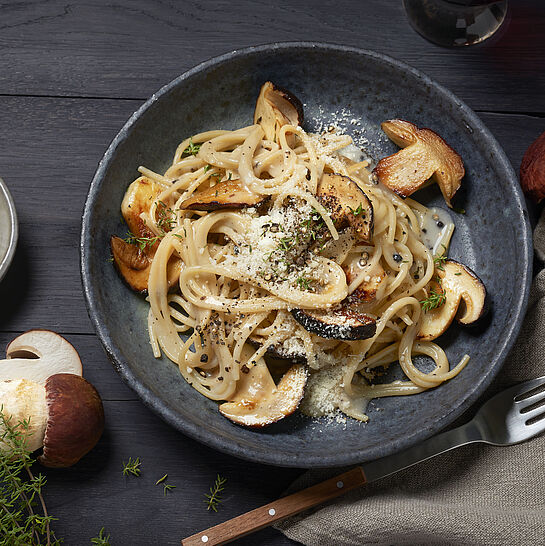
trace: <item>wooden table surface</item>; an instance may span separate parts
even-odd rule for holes
[[[348,1],[258,0],[179,2],[173,0],[97,1],[84,2],[20,0],[0,3],[0,173],[12,191],[19,217],[20,238],[13,265],[0,287],[0,344],[31,328],[49,328],[66,336],[81,353],[85,376],[98,388],[106,410],[106,430],[97,447],[77,465],[67,470],[47,470],[46,498],[51,512],[58,520],[54,528],[67,545],[84,545],[105,526],[113,545],[179,544],[181,538],[276,498],[302,470],[276,468],[245,462],[212,450],[171,429],[141,403],[116,374],[105,355],[88,318],[80,284],[78,244],[84,199],[97,165],[109,143],[133,111],[158,88],[197,63],[233,49],[274,41],[303,40],[327,41],[377,50],[409,63],[452,90],[478,113],[500,142],[517,171],[526,147],[545,129],[545,6],[541,0],[511,0],[511,22],[489,44],[461,50],[442,49],[425,41],[410,28],[399,0]],[[228,479],[223,502],[217,514],[206,510],[204,496],[218,472]],[[238,544],[294,544],[271,528],[242,540]],[[138,478],[122,477],[122,461],[130,456],[142,459],[142,475]],[[175,489],[166,496],[154,482],[166,472]]]

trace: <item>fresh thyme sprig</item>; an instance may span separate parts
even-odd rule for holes
[[[164,494],[166,497],[167,492],[170,491],[176,487],[177,486],[165,483],[163,485]],[[156,481],[155,485],[158,485],[164,482],[168,476],[168,474],[165,474],[160,478]]]
[[[190,138],[189,144],[183,152],[182,155],[191,155],[196,156],[201,148],[202,144],[194,144],[192,140],[192,138]]]
[[[420,301],[423,310],[428,311],[439,307],[443,305],[446,300],[446,296],[444,292],[438,292],[433,289],[431,289],[427,298]]]
[[[225,483],[227,482],[227,479],[222,477],[218,474],[215,481],[214,485],[210,489],[209,493],[204,495],[206,498],[204,502],[207,504],[207,510],[213,509],[216,513],[219,505],[222,501],[220,493],[224,490]]]
[[[3,406],[0,406],[0,444],[2,448],[0,452],[0,534],[2,545],[17,546],[32,546],[44,544],[48,546],[59,546],[62,542],[56,538],[49,525],[56,519],[48,514],[42,491],[46,481],[45,476],[41,475],[34,476],[30,469],[35,460],[27,448],[26,444],[29,433],[30,423],[28,419],[13,424],[12,419],[3,413]]]
[[[141,473],[141,462],[138,456],[134,461],[130,456],[127,462],[123,461],[123,476],[133,475],[138,477]]]
[[[164,484],[164,494],[166,497],[167,492],[172,490],[173,489],[177,487],[174,485],[168,484]]]
[[[153,237],[137,237],[128,231],[126,238],[123,240],[127,243],[137,245],[143,253],[150,248],[157,242],[160,240],[160,237],[155,236]]]
[[[92,538],[91,541],[92,544],[98,546],[111,546],[109,541],[110,537],[110,533],[106,536],[104,536],[105,530],[103,526],[100,531],[98,537]]]

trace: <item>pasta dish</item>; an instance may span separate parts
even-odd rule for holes
[[[416,394],[435,387],[459,374],[470,358],[464,354],[451,366],[443,349],[433,340],[446,330],[454,318],[465,325],[478,319],[484,307],[485,289],[478,277],[467,267],[446,257],[454,225],[447,210],[427,208],[408,196],[427,183],[437,182],[449,206],[464,174],[460,157],[435,133],[402,120],[385,121],[382,128],[401,150],[373,165],[353,143],[350,136],[331,130],[317,135],[304,131],[302,105],[292,94],[267,81],[259,93],[253,124],[233,131],[212,130],[191,136],[179,144],[170,167],[162,175],[141,167],[140,176],[127,190],[121,209],[131,232],[127,238],[112,237],[111,248],[117,269],[134,290],[145,293],[149,302],[148,330],[154,356],[164,354],[177,365],[184,379],[201,394],[220,403],[219,410],[232,421],[248,426],[265,426],[290,414],[300,405],[302,412],[315,416],[339,412],[366,422],[366,405],[372,398]],[[380,384],[379,377],[390,364],[398,362],[407,379]],[[425,372],[416,355],[426,355],[434,364]]]

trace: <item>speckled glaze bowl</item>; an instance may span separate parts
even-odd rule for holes
[[[12,262],[16,249],[18,237],[18,224],[16,211],[14,203],[10,193],[4,181],[0,177],[0,282],[7,272]]]
[[[378,53],[341,46],[318,43],[279,43],[234,51],[198,65],[159,90],[127,122],[108,149],[91,184],[85,208],[81,241],[81,261],[83,285],[91,320],[117,372],[151,409],[178,430],[208,445],[238,457],[281,466],[308,467],[340,466],[378,458],[408,447],[446,427],[478,398],[500,369],[521,325],[531,278],[531,239],[527,214],[516,176],[503,151],[477,116],[454,95],[413,68]],[[169,359],[153,359],[146,328],[147,303],[125,286],[108,260],[110,235],[126,233],[119,210],[124,192],[142,164],[160,173],[168,166],[178,143],[186,136],[214,128],[234,129],[251,123],[254,104],[261,84],[268,79],[292,91],[305,103],[305,127],[311,130],[334,122],[344,127],[375,159],[397,151],[380,130],[381,121],[397,117],[434,129],[463,156],[467,174],[454,206],[465,208],[466,214],[455,214],[456,229],[449,255],[473,268],[487,285],[491,310],[478,329],[451,328],[439,341],[453,363],[466,353],[472,355],[469,365],[455,378],[436,389],[414,396],[373,400],[368,409],[370,420],[366,425],[349,419],[346,423],[294,415],[261,431],[242,428],[221,417],[216,404],[189,387]],[[436,186],[415,196],[427,205],[445,206]]]

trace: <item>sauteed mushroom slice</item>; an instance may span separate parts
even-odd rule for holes
[[[269,356],[277,359],[286,360],[297,363],[302,363],[306,362],[306,357],[304,353],[295,352],[291,350],[286,349],[283,344],[275,344],[268,347],[265,354]],[[258,348],[262,346],[262,341],[251,335],[248,339],[248,343],[255,348]]]
[[[478,320],[484,312],[486,295],[486,289],[483,283],[471,269],[464,265],[453,260],[447,260],[443,265],[443,269],[437,271],[441,281],[441,287],[445,296],[444,304],[432,310],[423,311],[418,338],[427,341],[433,340],[445,332],[455,318],[462,324],[471,324]]]
[[[220,182],[214,186],[195,193],[189,198],[182,202],[180,209],[203,211],[212,211],[220,209],[238,209],[261,206],[270,198],[267,196],[259,195],[244,187],[241,181],[237,180],[227,180]]]
[[[256,104],[254,115],[254,123],[260,124],[265,134],[266,139],[270,140],[274,140],[277,132],[282,126],[289,124],[296,126],[303,124],[303,107],[301,101],[290,92],[275,85],[268,80],[261,88]]]
[[[382,122],[381,127],[390,139],[402,149],[396,153],[380,160],[374,170],[380,181],[400,196],[406,197],[425,186],[432,177],[438,184],[448,206],[451,207],[451,200],[460,186],[465,172],[461,157],[435,132],[427,128],[420,129],[412,123],[398,119]]]
[[[383,268],[378,263],[371,269],[365,264],[360,266],[361,258],[356,256],[351,262],[345,263],[342,266],[345,273],[347,284],[350,286],[357,276],[365,269],[366,273],[363,279],[357,287],[346,299],[348,304],[370,303],[376,300],[377,294],[381,288],[383,282],[387,276]]]
[[[119,237],[112,236],[110,240],[110,247],[114,263],[120,275],[133,290],[140,293],[144,293],[147,291],[149,274],[151,266],[151,260],[136,245],[128,243]]]
[[[351,341],[356,340],[367,339],[373,336],[376,331],[376,320],[365,314],[354,311],[343,306],[338,308],[325,311],[294,309],[291,312],[293,316],[306,330],[319,336],[325,338]]]
[[[373,208],[369,199],[362,189],[350,178],[339,174],[324,173],[317,186],[317,197],[323,206],[329,211],[337,229],[341,229],[350,226],[353,230],[357,239],[364,242],[370,243],[372,239],[373,227]]]
[[[160,241],[148,227],[142,218],[142,214],[148,214],[151,206],[156,202],[163,188],[157,183],[143,176],[133,182],[126,191],[121,207],[122,215],[128,226],[131,233],[141,244],[133,244],[113,235],[110,240],[110,247],[114,263],[120,275],[131,288],[138,293],[146,294],[148,286],[148,279],[152,260]],[[172,257],[168,265],[168,285],[172,287],[178,279],[182,264],[178,258]]]
[[[118,237],[112,236],[110,240],[111,251],[115,265],[118,271],[127,284],[135,291],[142,294],[146,294],[148,287],[148,280],[154,252],[150,256],[143,251],[138,246],[129,243]],[[182,268],[182,262],[179,258],[172,256],[167,265],[167,280],[169,288],[175,285],[179,277],[180,272]]]
[[[260,428],[271,424],[293,413],[297,408],[303,396],[308,374],[303,364],[294,364],[282,377],[276,386],[263,359],[261,359],[246,373],[241,375],[236,393],[231,401],[221,404],[218,409],[225,417],[238,424],[249,427]]]
[[[121,207],[121,211],[124,219],[128,226],[130,231],[135,237],[142,238],[152,238],[154,234],[149,230],[141,216],[142,213],[149,213],[150,207],[157,199],[163,188],[156,182],[155,182],[143,176],[131,183],[124,196]],[[157,243],[148,245],[150,249],[156,249]]]

